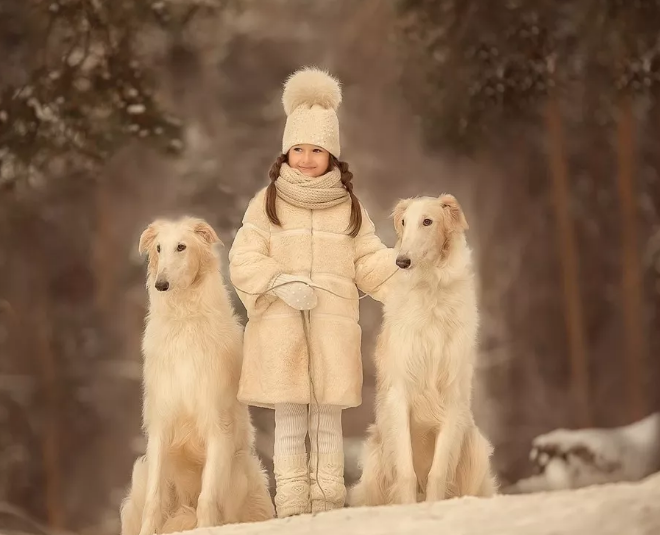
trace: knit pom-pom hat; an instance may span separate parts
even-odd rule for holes
[[[332,76],[326,72],[314,67],[306,67],[297,71],[288,78],[284,85],[282,101],[287,118],[283,136],[282,153],[286,154],[292,146],[300,144],[309,144],[318,146],[326,150],[335,157],[340,158],[340,148],[339,125],[336,112],[342,100],[340,82]]]

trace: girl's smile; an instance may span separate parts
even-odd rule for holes
[[[300,144],[292,147],[288,153],[288,163],[291,168],[298,170],[303,174],[309,177],[314,178],[318,177],[324,174],[328,171],[330,164],[330,156],[329,152],[317,146],[308,144]]]

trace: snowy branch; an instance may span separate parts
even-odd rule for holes
[[[163,109],[159,102],[151,70],[139,53],[139,38],[148,27],[184,28],[195,16],[223,7],[227,2],[204,0],[176,1],[118,0],[110,4],[96,0],[55,0],[49,3],[33,0],[31,4],[34,19],[43,30],[43,59],[30,71],[27,83],[20,86],[5,86],[0,94],[0,188],[12,187],[19,178],[43,180],[43,172],[63,166],[70,157],[82,158],[85,165],[93,168],[131,138],[138,138],[149,142],[161,150],[176,154],[183,149],[181,122]]]

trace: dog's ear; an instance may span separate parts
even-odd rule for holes
[[[448,211],[450,215],[451,221],[457,230],[462,231],[469,229],[467,221],[460,205],[454,196],[450,194],[444,194],[439,197],[439,200],[444,210]]]
[[[224,245],[213,228],[205,221],[199,220],[194,223],[193,230],[196,234],[202,238],[207,244],[212,245],[216,243],[220,243],[223,247]]]
[[[138,249],[139,254],[142,255],[143,254],[152,247],[158,233],[157,228],[157,223],[153,222],[147,226],[147,227],[142,233],[139,240]]]
[[[403,225],[403,216],[406,210],[412,202],[413,198],[408,198],[399,200],[395,206],[391,216],[394,222],[394,226],[397,236],[400,237],[402,233]]]

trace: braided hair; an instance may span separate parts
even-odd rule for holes
[[[350,196],[351,202],[351,213],[349,223],[347,230],[351,237],[356,237],[361,229],[362,223],[362,215],[361,206],[357,197],[353,192],[353,183],[352,185],[353,174],[349,169],[348,163],[339,160],[330,154],[330,161],[329,170],[336,168],[340,170],[342,184]],[[276,210],[276,201],[277,193],[275,183],[279,177],[282,164],[287,162],[287,154],[281,154],[272,165],[269,171],[270,184],[268,185],[266,193],[266,213],[271,223],[278,226],[282,226]]]

